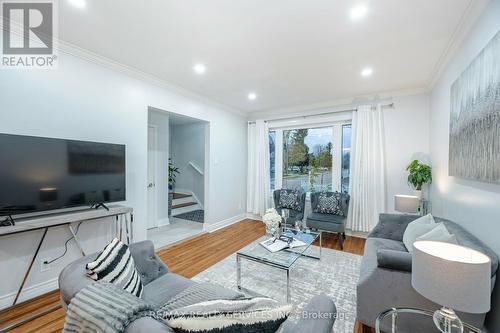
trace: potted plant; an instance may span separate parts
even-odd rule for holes
[[[169,186],[168,184],[169,189],[168,200],[168,215],[171,216],[173,197],[174,189],[175,187],[176,177],[180,172],[179,173],[179,168],[174,166],[171,159],[169,158],[168,170]]]
[[[409,172],[408,179],[408,184],[413,187],[415,191],[417,196],[421,197],[422,193],[422,186],[428,183],[432,183],[432,170],[430,166],[422,163],[418,160],[414,160],[407,166],[406,170]]]

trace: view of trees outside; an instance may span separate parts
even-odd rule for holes
[[[297,188],[307,191],[313,191],[332,190],[332,156],[333,152],[332,143],[332,127],[327,128],[297,129],[283,131],[283,188],[288,188],[292,189]]]
[[[349,183],[350,161],[351,139],[351,124],[347,124],[342,126],[342,159],[341,164],[342,162],[341,179],[341,189],[342,193],[349,193]]]

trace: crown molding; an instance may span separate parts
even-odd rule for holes
[[[465,41],[469,33],[477,21],[479,17],[483,12],[490,1],[491,0],[469,0],[469,3],[465,10],[446,47],[435,66],[427,85],[429,90],[432,91],[436,84],[451,61]]]
[[[134,67],[127,65],[121,63],[70,43],[63,40],[59,39],[56,45],[59,52],[75,57],[88,62],[125,75],[133,78],[180,95],[184,97],[192,99],[204,104],[235,114],[242,117],[248,117],[247,113],[243,111],[213,100],[205,96],[201,95],[157,77],[157,76],[144,72]]]
[[[415,87],[417,88],[412,88],[396,90],[353,96],[319,103],[307,104],[289,107],[256,111],[249,114],[248,119],[252,121],[257,119],[261,119],[274,116],[290,116],[310,114],[314,114],[321,111],[328,110],[342,109],[369,102],[373,104],[373,101],[386,101],[391,100],[396,97],[405,96],[410,96],[430,93],[428,87]]]

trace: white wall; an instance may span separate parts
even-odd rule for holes
[[[210,135],[209,197],[213,199],[204,203],[208,208],[207,224],[215,227],[242,217],[244,213],[243,205],[246,201],[246,119],[237,114],[195,98],[187,97],[161,87],[60,52],[59,57],[59,68],[55,70],[0,70],[0,132],[118,143],[126,144],[127,162],[127,204],[135,209],[135,240],[146,239],[147,158],[147,112],[149,106],[209,121],[211,126]],[[17,288],[34,247],[39,231],[32,234],[20,235],[2,238],[0,248],[0,304],[5,305]],[[40,274],[40,259],[63,251],[63,244],[69,234],[65,229],[50,230],[46,243],[27,282],[28,287],[40,284],[55,288],[54,280],[63,266],[79,257],[74,245],[70,243],[70,252],[48,272]],[[84,246],[88,253],[102,248],[105,244],[108,227],[95,221],[81,227],[81,236],[84,240]]]
[[[156,127],[157,135],[157,148],[154,153],[156,157],[156,164],[155,169],[156,177],[155,191],[156,189],[156,212],[157,226],[165,225],[169,223],[168,208],[168,196],[169,192],[168,187],[168,173],[169,145],[169,138],[170,134],[169,125],[169,117],[168,113],[159,111],[149,110],[148,113],[148,124]]]
[[[413,190],[407,185],[407,175],[406,166],[414,159],[418,159],[426,163],[430,163],[429,152],[429,99],[428,95],[415,95],[411,96],[394,97],[395,109],[384,109],[385,148],[386,158],[386,181],[387,187],[386,208],[387,212],[394,212],[394,195],[399,194],[413,194]]]
[[[179,173],[176,179],[176,189],[189,191],[193,193],[203,207],[204,205],[204,175],[201,175],[188,164],[191,162],[203,172],[205,168],[205,129],[207,124],[203,122],[197,122],[195,123],[173,126],[170,127],[170,146],[171,152],[170,156],[175,166],[179,168]]]
[[[490,184],[467,180],[448,176],[449,123],[450,115],[450,89],[452,84],[490,40],[500,29],[500,0],[492,0],[457,53],[448,65],[433,90],[431,96],[431,117],[430,122],[431,154],[433,169],[434,181],[431,192],[433,211],[436,215],[450,219],[462,225],[500,254],[500,242],[498,241],[500,233],[500,185]],[[500,288],[497,288],[497,294],[494,299],[497,303],[490,317],[490,332],[500,332]]]

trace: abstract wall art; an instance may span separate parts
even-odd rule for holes
[[[458,177],[493,183],[500,183],[500,31],[493,38],[453,84],[451,88],[450,131],[449,156],[449,175]]]

